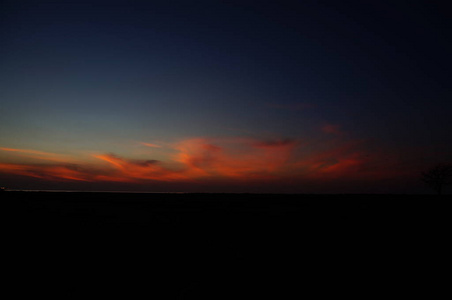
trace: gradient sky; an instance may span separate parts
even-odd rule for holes
[[[452,107],[451,77],[452,29],[448,10],[438,1],[209,1],[138,1],[2,0],[0,10],[0,185],[21,189],[127,190],[166,192],[191,192],[408,193],[430,192],[419,181],[419,172],[435,163],[452,161],[451,117]]]

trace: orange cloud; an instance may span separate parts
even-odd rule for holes
[[[12,152],[21,156],[35,159],[51,161],[58,162],[66,162],[70,159],[67,156],[48,152],[39,151],[26,149],[22,149],[8,148],[0,147],[0,150],[10,152]]]
[[[113,154],[100,154],[92,155],[100,162],[96,164],[71,164],[68,160],[51,164],[22,164],[0,163],[0,172],[57,181],[121,182],[142,184],[148,181],[175,182],[235,182],[240,183],[282,181],[288,180],[301,182],[308,180],[322,181],[336,179],[368,179],[396,176],[398,171],[388,169],[388,163],[382,164],[383,156],[373,151],[372,156],[359,141],[345,142],[334,138],[334,146],[323,144],[314,146],[324,150],[304,149],[299,141],[291,139],[283,139],[263,140],[248,138],[192,138],[164,146],[169,150],[168,159],[164,161],[150,159],[142,160],[126,158]],[[0,150],[23,154],[27,154],[43,157],[53,157],[54,153],[8,148],[0,148]],[[396,161],[392,158],[386,161]]]
[[[142,142],[139,144],[141,144],[148,147],[155,148],[162,148],[162,146],[155,144]]]
[[[367,180],[369,181],[386,178],[406,178],[411,176],[412,170],[398,166],[397,154],[377,149],[368,149],[363,141],[356,140],[347,142],[337,141],[335,146],[331,146],[323,150],[311,153],[296,161],[293,166],[292,174],[301,180],[305,179],[321,181],[326,181],[339,179],[342,180]]]
[[[177,171],[161,166],[159,161],[155,160],[131,160],[123,158],[113,154],[104,154],[100,155],[94,155],[94,157],[107,162],[114,167],[115,171],[111,173],[112,178],[116,179],[113,181],[119,181],[120,177],[125,181],[148,180],[170,181],[179,180],[185,180],[188,178]],[[102,179],[108,179],[108,176],[103,176]]]
[[[349,142],[340,142],[331,148],[311,153],[294,163],[294,168],[297,173],[307,178],[326,179],[341,177],[354,176],[359,173],[361,167],[367,163],[366,153],[362,148],[362,146],[359,141],[353,141]]]
[[[88,174],[77,170],[73,167],[69,166],[57,165],[32,165],[10,164],[0,163],[0,170],[4,173],[26,176],[50,180],[65,180],[88,181],[93,181],[88,177],[93,177]]]
[[[276,175],[276,171],[283,166],[289,157],[296,142],[289,140],[265,141],[264,142],[250,139],[219,139],[215,140],[211,139],[195,138],[178,143],[175,147],[179,152],[173,159],[183,164],[187,167],[187,173],[192,177],[214,176],[240,178],[244,179],[253,178],[266,178]]]
[[[56,178],[69,180],[84,181],[93,181],[93,178],[88,178],[92,176],[89,176],[86,172],[82,172],[75,169],[71,169],[70,167],[66,166],[52,166],[54,167],[49,167],[47,170],[47,176],[51,176],[52,178]]]
[[[40,151],[24,149],[20,149],[8,148],[0,147],[0,150],[13,152],[26,153],[41,155],[46,155],[44,156],[50,155],[52,156],[56,154],[52,153],[44,152]]]
[[[27,165],[11,164],[0,163],[0,170],[4,173],[14,174],[18,175],[34,177],[43,178],[37,174],[34,174],[34,173]]]
[[[113,154],[105,154],[103,155],[93,155],[93,157],[103,160],[111,164],[117,168],[123,170],[124,170],[123,162],[122,164],[120,159]]]

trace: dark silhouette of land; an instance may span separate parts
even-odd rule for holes
[[[3,240],[9,285],[15,287],[16,295],[57,295],[65,298],[91,296],[117,296],[135,298],[145,295],[162,299],[238,299],[268,297],[283,299],[298,298],[310,295],[347,295],[351,298],[372,295],[403,294],[420,280],[424,283],[416,286],[416,293],[432,296],[432,291],[426,282],[435,275],[433,268],[443,263],[442,251],[447,251],[448,237],[447,231],[450,215],[450,196],[441,197],[421,195],[299,195],[245,194],[163,194],[16,192],[7,191],[2,193],[2,214],[5,236]]]

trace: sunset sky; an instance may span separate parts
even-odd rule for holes
[[[420,171],[439,162],[452,162],[452,91],[452,30],[449,11],[438,1],[161,1],[4,0],[0,2],[0,185],[16,189],[113,190],[163,192],[272,192],[295,193],[430,193],[419,179]]]

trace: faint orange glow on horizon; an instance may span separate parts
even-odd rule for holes
[[[21,155],[29,154],[39,160],[56,156],[55,163],[43,164],[22,164],[0,163],[0,172],[43,179],[51,181],[67,180],[72,181],[99,182],[123,182],[143,184],[149,181],[174,182],[205,182],[211,180],[221,181],[248,182],[252,181],[285,180],[289,179],[298,181],[309,180],[323,181],[339,179],[364,179],[381,178],[397,175],[395,171],[386,169],[378,164],[381,155],[374,154],[371,159],[361,148],[359,141],[344,142],[336,141],[336,146],[319,151],[303,152],[303,146],[299,141],[290,139],[261,140],[249,138],[222,138],[212,139],[199,137],[183,140],[177,143],[168,144],[164,147],[169,149],[168,159],[164,161],[152,160],[140,160],[125,158],[112,154],[95,154],[90,156],[99,159],[99,163],[87,164],[89,163],[74,164],[60,155],[41,151],[7,148],[0,149]]]

